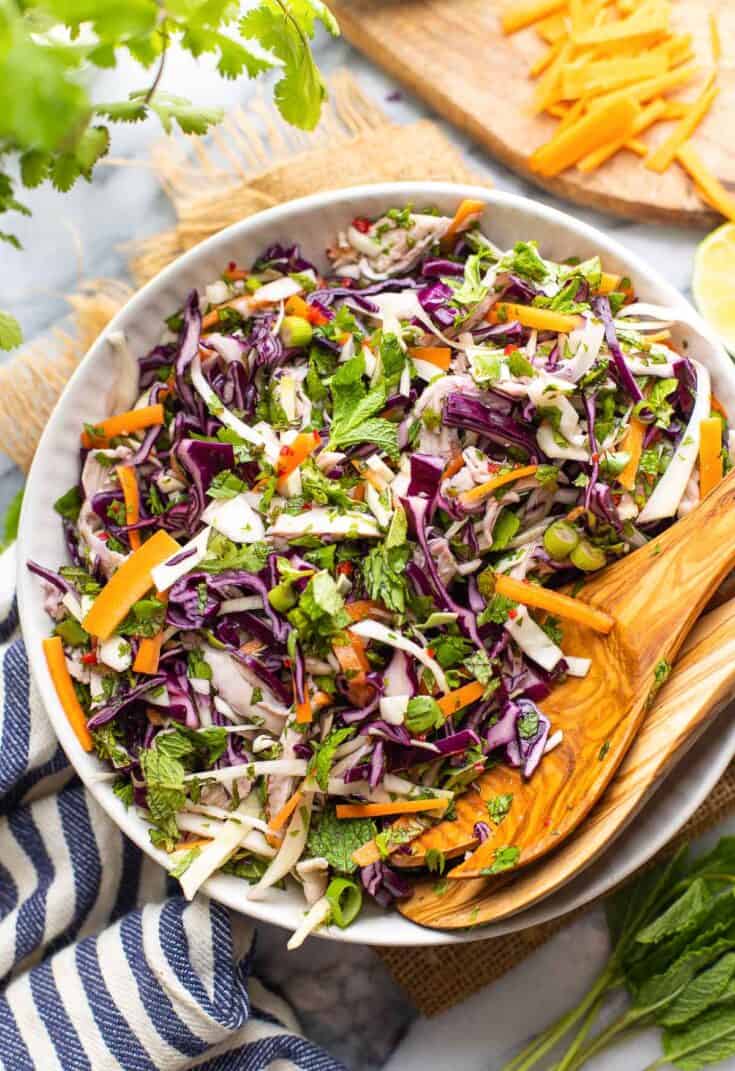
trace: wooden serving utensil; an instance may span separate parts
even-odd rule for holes
[[[441,884],[437,892],[437,877],[417,881],[411,899],[398,902],[399,911],[412,921],[430,927],[449,929],[477,926],[513,915],[553,893],[596,859],[626,827],[664,776],[681,760],[711,718],[731,696],[735,679],[735,599],[729,601],[701,617],[685,642],[671,676],[656,697],[635,740],[610,785],[580,828],[555,852],[506,881],[501,878],[480,878]]]
[[[605,636],[568,621],[564,627],[564,649],[567,654],[591,658],[591,669],[585,678],[567,678],[539,706],[550,719],[552,731],[563,730],[563,742],[546,756],[531,779],[525,780],[519,771],[501,765],[488,771],[456,803],[456,820],[439,822],[391,857],[393,866],[421,866],[430,848],[450,857],[476,850],[446,875],[451,883],[493,875],[512,859],[515,867],[528,865],[555,848],[578,826],[604,791],[634,739],[682,643],[717,586],[735,563],[735,472],[687,516],[651,542],[589,580],[577,597],[615,617],[615,628]],[[488,803],[500,794],[514,797],[506,818],[495,826],[488,818]],[[480,847],[473,827],[479,820],[491,825],[491,834]],[[662,733],[661,748],[670,753],[675,742]]]

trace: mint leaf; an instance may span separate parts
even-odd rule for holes
[[[406,565],[410,556],[410,550],[406,544],[388,548],[388,540],[384,544],[374,547],[366,556],[362,564],[363,578],[368,596],[372,600],[383,603],[387,609],[402,615],[406,611],[407,597],[407,582],[405,572]]]
[[[309,764],[309,771],[314,774],[316,781],[322,791],[327,792],[329,774],[334,758],[335,750],[345,741],[354,735],[355,731],[354,727],[346,727],[330,732],[324,741],[320,743],[313,741],[311,745],[314,750],[314,754]]]
[[[352,853],[376,836],[376,826],[371,819],[337,819],[334,807],[329,807],[321,813],[317,821],[313,820],[308,834],[307,850],[310,855],[324,857],[335,871],[346,874],[351,874],[358,868],[352,859]]]
[[[387,395],[385,382],[373,387],[366,388],[362,381],[365,370],[364,357],[360,354],[339,367],[332,378],[331,385],[333,407],[329,449],[344,449],[349,446],[370,442],[379,450],[396,457],[399,453],[396,424],[374,415],[384,408]]]
[[[76,521],[80,511],[82,503],[82,497],[79,487],[75,486],[55,501],[53,509],[67,520]]]

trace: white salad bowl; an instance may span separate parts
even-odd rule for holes
[[[112,332],[124,331],[133,354],[144,354],[160,340],[164,319],[181,306],[189,291],[216,279],[229,260],[247,263],[272,242],[299,243],[309,259],[326,269],[325,245],[356,215],[374,217],[394,205],[436,206],[449,216],[463,197],[487,201],[483,229],[500,248],[508,248],[519,240],[537,239],[541,253],[554,260],[600,254],[605,268],[629,276],[642,300],[673,307],[686,326],[679,329],[691,342],[690,352],[709,366],[715,391],[729,413],[735,415],[735,371],[725,352],[681,294],[652,269],[604,233],[538,202],[480,187],[418,182],[379,184],[321,193],[276,207],[237,223],[190,250],[143,287],[104,330],[72,376],[43,433],[28,480],[19,531],[19,595],[20,617],[32,672],[59,740],[88,789],[117,825],[142,849],[165,866],[168,856],[151,846],[146,822],[114,795],[102,761],[81,749],[59,702],[43,656],[42,641],[50,632],[40,582],[24,568],[28,558],[54,569],[67,560],[60,520],[52,505],[59,495],[79,480],[79,433],[84,422],[95,423],[113,410],[117,351],[109,340]],[[396,913],[369,906],[346,931],[331,927],[320,931],[322,936],[343,941],[387,946],[440,945],[498,935],[555,917],[607,891],[653,854],[676,832],[709,792],[735,754],[735,718],[719,717],[619,840],[615,852],[608,852],[555,894],[514,917],[466,933],[445,933],[416,926]],[[271,890],[267,900],[250,902],[244,880],[222,874],[206,882],[206,894],[239,911],[293,931],[303,918],[304,900],[298,889]]]

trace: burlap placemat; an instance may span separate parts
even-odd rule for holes
[[[398,127],[359,88],[349,75],[340,71],[330,82],[330,101],[318,130],[308,137],[284,125],[270,105],[258,99],[245,110],[238,108],[229,113],[222,126],[205,139],[171,136],[153,149],[150,161],[106,160],[106,166],[151,166],[174,207],[176,222],[169,230],[135,242],[128,247],[130,272],[136,285],[145,282],[184,251],[225,226],[265,208],[316,191],[376,181],[420,179],[478,182],[445,134],[429,120]],[[118,280],[100,279],[82,282],[77,293],[69,297],[70,320],[0,367],[0,447],[27,472],[41,432],[65,383],[98,333],[132,294],[132,287]],[[505,973],[556,932],[573,916],[569,916],[501,938],[435,949],[380,949],[378,953],[421,1012],[431,1016],[451,1006]],[[735,810],[735,767],[725,775],[677,839],[698,834]]]

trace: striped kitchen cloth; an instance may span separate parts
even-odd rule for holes
[[[344,1071],[344,1066],[296,1033],[298,1026],[287,1004],[270,993],[249,973],[255,935],[250,921],[199,895],[191,904],[169,891],[167,873],[127,840],[80,783],[56,739],[31,678],[14,605],[6,616],[0,606],[0,982],[0,1066],[7,1071],[155,1071],[198,1067],[212,1071]]]

